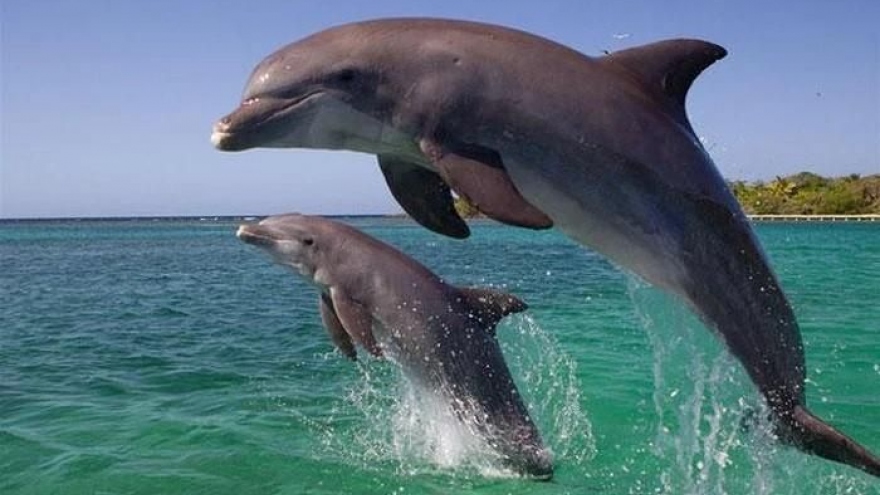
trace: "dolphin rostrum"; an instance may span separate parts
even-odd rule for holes
[[[724,48],[704,41],[681,39],[663,41],[592,58],[554,42],[514,29],[470,22],[433,19],[386,19],[337,26],[288,45],[263,60],[253,71],[240,106],[215,125],[211,141],[221,150],[234,151],[258,147],[345,149],[375,154],[393,196],[416,221],[433,230],[454,237],[466,237],[470,230],[454,211],[451,191],[473,202],[485,215],[505,223],[538,229],[553,226],[659,287],[680,297],[736,355],[772,410],[780,439],[808,452],[856,467],[880,477],[880,459],[810,413],[806,407],[804,350],[796,318],[743,212],[693,131],[685,112],[686,93],[699,73],[726,54]]]
[[[242,225],[236,234],[239,238],[268,252],[276,262],[292,269],[320,288],[319,304],[321,317],[333,341],[341,352],[352,359],[356,357],[355,343],[377,356],[388,355],[401,366],[408,378],[440,394],[458,418],[476,430],[499,455],[504,464],[517,472],[540,479],[550,479],[552,475],[551,455],[529,415],[510,374],[495,336],[495,325],[506,315],[526,310],[526,305],[514,296],[490,289],[453,287],[413,259],[351,226],[319,217],[288,214],[266,218],[257,224]]]

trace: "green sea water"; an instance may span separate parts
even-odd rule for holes
[[[0,494],[521,494],[859,494],[880,493],[877,481],[861,472],[775,445],[764,424],[743,427],[743,419],[762,406],[752,384],[714,338],[680,305],[555,232],[534,232],[477,222],[468,241],[447,240],[401,219],[361,218],[346,220],[403,250],[455,284],[503,287],[530,303],[529,312],[506,318],[497,330],[507,361],[546,440],[555,453],[556,476],[550,484],[523,480],[502,471],[469,442],[468,435],[423,402],[392,363],[366,358],[351,364],[334,351],[318,317],[316,291],[234,237],[234,221],[61,221],[0,224]],[[814,411],[876,452],[880,450],[880,224],[763,224],[756,227],[800,319],[808,363],[808,401]]]

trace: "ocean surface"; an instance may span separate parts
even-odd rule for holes
[[[424,404],[393,363],[365,357],[355,364],[338,355],[320,324],[316,290],[234,237],[235,220],[139,220],[2,222],[0,230],[0,494],[572,494],[877,494],[880,483],[866,474],[774,444],[765,424],[747,420],[761,414],[760,398],[737,364],[684,307],[556,232],[535,232],[477,222],[468,241],[447,240],[400,218],[351,218],[345,220],[409,253],[454,284],[503,287],[531,304],[528,312],[506,318],[497,331],[509,365],[534,418],[555,454],[556,475],[550,484],[525,480],[505,472],[469,441],[467,433]],[[876,452],[880,451],[880,224],[758,224],[756,228],[799,317],[808,356],[808,404],[820,415]]]

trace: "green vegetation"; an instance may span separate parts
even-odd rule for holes
[[[786,177],[778,177],[768,182],[759,181],[750,183],[735,181],[727,183],[747,214],[819,215],[824,214],[880,214],[880,173],[861,178],[858,174],[835,178],[827,178],[808,172],[803,172]]]
[[[727,182],[729,186],[747,214],[813,215],[880,214],[880,173],[861,178],[858,174],[835,178],[827,178],[808,172],[802,172],[791,176],[777,177],[770,182],[758,181],[754,182],[736,181]],[[455,197],[455,209],[462,218],[478,217],[480,213],[475,206],[462,197]]]
[[[454,199],[454,206],[456,211],[460,217],[464,219],[473,218],[481,216],[480,212],[475,205],[474,205],[468,200],[460,196],[456,196]]]

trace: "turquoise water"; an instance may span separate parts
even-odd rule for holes
[[[401,219],[349,219],[373,235],[397,246],[456,284],[503,286],[531,304],[528,313],[507,318],[497,330],[510,367],[546,439],[556,453],[556,475],[552,484],[521,480],[499,471],[467,447],[468,438],[422,403],[390,363],[368,359],[354,365],[335,353],[318,319],[315,290],[235,238],[233,221],[71,221],[0,224],[0,493],[7,494],[274,494],[635,493],[820,494],[879,493],[877,481],[855,470],[774,445],[763,425],[741,429],[743,415],[761,404],[739,367],[685,309],[555,232],[534,232],[479,223],[467,242],[444,239]],[[814,411],[877,452],[880,446],[880,224],[767,224],[756,227],[800,318],[809,367],[808,399]]]

